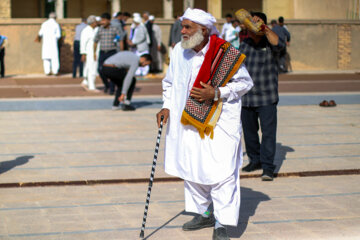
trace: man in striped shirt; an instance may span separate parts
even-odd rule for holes
[[[98,62],[98,71],[101,78],[105,86],[104,90],[105,94],[108,90],[111,95],[114,94],[115,88],[114,84],[110,81],[107,78],[102,72],[102,67],[105,60],[109,57],[113,55],[117,52],[117,41],[119,42],[120,50],[123,50],[123,35],[118,28],[110,25],[111,17],[109,13],[103,13],[101,16],[101,23],[100,21],[101,26],[99,30],[94,39],[94,58],[96,61],[96,52],[97,46],[100,42],[100,50]]]

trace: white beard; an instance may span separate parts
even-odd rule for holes
[[[201,44],[201,43],[204,39],[204,37],[200,28],[193,36],[189,36],[189,38],[188,40],[184,40],[183,35],[181,38],[181,44],[182,48],[187,49],[192,49]],[[187,34],[186,36],[188,36]]]

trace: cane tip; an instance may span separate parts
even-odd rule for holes
[[[141,231],[140,236],[141,239],[145,238],[144,237],[144,231]]]

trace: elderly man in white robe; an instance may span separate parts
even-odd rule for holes
[[[185,210],[197,214],[193,219],[183,225],[183,230],[188,231],[214,226],[213,239],[229,239],[225,225],[237,226],[238,222],[240,205],[240,187],[239,172],[242,162],[241,133],[241,97],[252,88],[253,82],[242,62],[245,56],[227,42],[218,37],[218,32],[214,24],[217,20],[210,14],[198,9],[187,9],[181,18],[182,24],[182,39],[173,50],[169,67],[163,82],[163,108],[157,115],[157,122],[159,126],[162,116],[164,123],[169,122],[166,135],[165,148],[165,172],[184,179],[185,193]],[[213,203],[213,212],[209,206]]]
[[[97,73],[97,69],[98,61],[94,60],[94,39],[98,29],[97,25],[96,16],[90,15],[87,19],[88,26],[85,27],[81,33],[80,43],[80,47],[81,61],[86,62],[84,70],[84,74],[85,78],[82,83],[82,85],[86,86],[88,90],[98,92],[95,86],[95,84]]]
[[[39,32],[36,41],[40,42],[40,39],[42,39],[42,55],[44,71],[47,76],[51,74],[57,75],[60,67],[59,58],[58,41],[61,36],[61,32],[59,24],[55,21],[56,16],[57,15],[53,12],[49,14],[49,19],[42,24]]]

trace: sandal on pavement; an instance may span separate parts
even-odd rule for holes
[[[329,106],[329,102],[325,100],[323,100],[319,105],[319,106],[324,107],[328,107]]]
[[[334,100],[330,100],[328,105],[331,107],[335,107],[337,105],[335,101]]]

